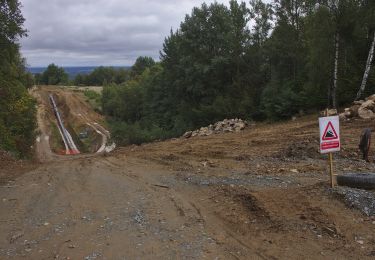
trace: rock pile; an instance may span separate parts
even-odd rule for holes
[[[332,116],[337,115],[337,110],[335,109],[330,109],[326,110],[320,111],[320,116],[323,117],[328,116]]]
[[[375,119],[375,94],[368,97],[364,100],[354,101],[352,106],[348,108],[345,108],[344,112],[340,114],[340,118],[343,119],[347,119],[352,118],[359,117],[363,119]]]
[[[343,197],[345,203],[349,206],[358,209],[368,216],[375,216],[375,194],[372,192],[354,188],[342,187],[338,187],[333,191],[335,192]]]
[[[235,118],[237,119],[225,119],[222,121],[217,122],[206,127],[201,127],[201,128],[194,131],[190,131],[186,132],[183,136],[184,138],[188,138],[198,136],[208,136],[213,134],[222,133],[235,132],[239,132],[247,127],[249,124],[247,121],[239,119]]]

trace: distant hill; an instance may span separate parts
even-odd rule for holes
[[[87,66],[85,67],[63,67],[63,68],[67,74],[68,73],[70,79],[72,79],[78,74],[88,74],[95,70],[94,69],[100,67],[98,66]],[[47,67],[30,67],[26,69],[32,74],[43,73],[46,69]],[[120,69],[121,68],[130,69],[130,66],[104,66],[107,67],[111,67]]]

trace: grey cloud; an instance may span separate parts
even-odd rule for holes
[[[26,0],[21,0],[23,14],[26,19],[25,26],[28,30],[29,37],[21,39],[21,51],[31,66],[44,66],[53,62],[60,65],[131,65],[139,55],[146,55],[158,59],[160,50],[165,37],[169,34],[171,28],[176,29],[187,13],[191,13],[192,7],[201,5],[204,0],[148,0]],[[204,2],[214,2],[212,0]],[[227,0],[221,2],[228,2]]]

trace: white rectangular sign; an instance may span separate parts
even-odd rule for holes
[[[339,121],[339,117],[337,116],[331,116],[329,117],[323,117],[319,118],[320,138],[320,152],[323,153],[328,153],[333,152],[340,151],[340,147],[341,145],[340,140]]]

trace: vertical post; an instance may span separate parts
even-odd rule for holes
[[[333,156],[331,152],[328,154],[329,164],[329,169],[331,185],[331,188],[334,188],[334,181],[333,164]],[[328,118],[329,114],[329,109],[327,108],[325,112],[326,112],[326,115]]]
[[[331,188],[334,188],[335,185],[334,180],[333,165],[333,158],[332,153],[329,153],[329,160],[330,176],[331,184]]]

